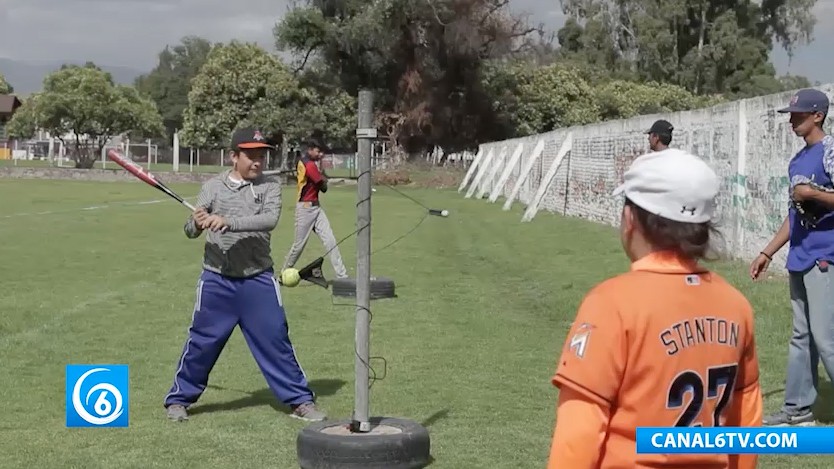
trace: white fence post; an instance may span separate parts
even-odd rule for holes
[[[173,133],[173,147],[172,166],[174,172],[179,172],[179,161],[180,147],[179,134],[178,130]]]
[[[490,191],[489,202],[494,203],[503,191],[503,188],[509,178],[519,159],[524,149],[524,143],[519,143],[514,152],[505,166],[503,171],[497,183]]]
[[[487,172],[487,176],[481,181],[480,188],[476,196],[477,199],[482,199],[484,195],[487,191],[491,190],[490,185],[493,181],[496,173],[501,167],[506,157],[507,149],[507,145],[502,145],[502,148],[497,159],[496,157]]]
[[[458,192],[461,192],[466,186],[475,172],[476,167],[477,168],[484,153],[483,150],[483,146],[480,146],[479,149],[461,183],[458,189]]]
[[[743,220],[746,214],[743,202],[747,197],[746,189],[747,177],[746,164],[747,142],[748,125],[747,121],[746,104],[745,99],[738,102],[738,137],[736,176],[733,178],[734,184],[734,193],[732,198],[733,206],[732,212],[736,218],[735,222],[735,235],[736,247],[727,247],[737,252],[741,252],[745,240],[744,225]]]
[[[559,167],[567,154],[572,149],[573,137],[573,132],[568,133],[559,150],[559,151],[538,188],[535,197],[528,206],[522,218],[522,222],[530,222],[535,216],[541,202],[557,172]]]
[[[475,191],[478,187],[487,169],[488,168],[495,153],[494,145],[489,148],[489,149],[484,158],[482,164],[479,164],[473,181],[464,197],[466,198],[471,198]]]
[[[539,138],[530,157],[526,159],[524,165],[514,186],[510,195],[504,203],[503,210],[509,210],[514,202],[520,191],[530,174],[534,165],[543,152],[545,144],[544,138]]]

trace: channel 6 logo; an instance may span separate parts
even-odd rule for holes
[[[129,397],[128,386],[129,382],[127,365],[66,365],[66,427],[128,427],[129,421]]]

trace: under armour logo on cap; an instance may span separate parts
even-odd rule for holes
[[[253,135],[253,139],[258,141],[262,141],[266,139],[264,138],[259,130],[255,130]]]
[[[680,213],[683,214],[687,212],[692,216],[694,216],[696,211],[696,207],[692,207],[682,206],[681,211]]]

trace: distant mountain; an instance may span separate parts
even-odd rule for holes
[[[60,68],[63,62],[31,62],[0,58],[0,72],[13,87],[15,95],[24,96],[41,90],[44,77],[50,73]],[[97,64],[102,69],[112,74],[114,81],[120,84],[132,84],[135,78],[147,72],[126,67]],[[70,62],[82,66],[84,62]]]

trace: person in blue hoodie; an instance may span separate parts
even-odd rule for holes
[[[795,134],[804,139],[805,145],[790,161],[788,169],[791,201],[787,217],[771,241],[750,264],[750,275],[755,281],[766,271],[774,255],[789,241],[789,248],[786,265],[788,271],[793,318],[793,331],[789,346],[784,404],[779,411],[763,419],[763,426],[809,426],[817,424],[811,409],[818,395],[818,363],[821,361],[830,379],[834,382],[834,264],[834,191],[834,137],[825,134],[823,127],[829,108],[829,97],[817,89],[802,89],[793,96],[788,107],[778,110],[782,113],[790,113],[790,123]]]

